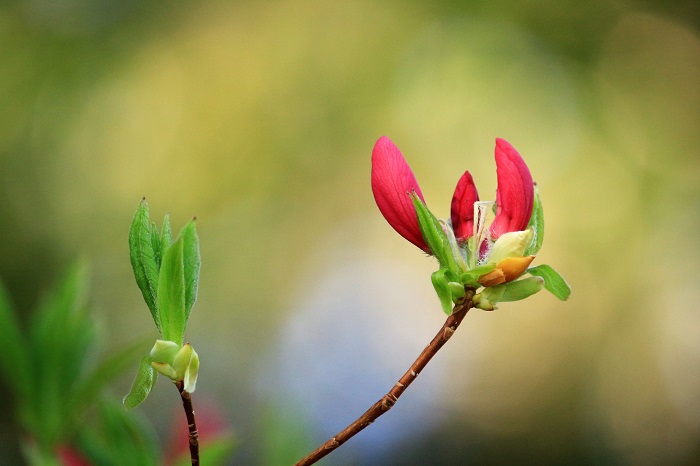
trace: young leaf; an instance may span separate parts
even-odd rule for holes
[[[149,215],[148,206],[144,197],[137,209],[129,233],[129,239],[130,257],[136,281],[158,329],[161,330],[161,325],[157,300],[159,270],[153,245]]]
[[[180,234],[183,241],[184,281],[185,279],[185,322],[187,322],[193,305],[196,301],[197,297],[199,275],[201,264],[199,245],[199,241],[196,230],[195,220],[191,220],[183,229]]]
[[[438,220],[414,192],[411,197],[417,216],[420,229],[425,240],[434,255],[440,264],[440,268],[445,269],[452,270],[456,272],[461,270],[457,265],[452,253],[449,241]]]
[[[534,276],[543,278],[545,282],[544,287],[558,298],[561,300],[567,300],[571,293],[571,288],[564,278],[550,266],[544,264],[528,269],[526,272]]]
[[[527,227],[532,227],[534,232],[534,236],[524,254],[525,256],[536,255],[543,243],[544,237],[544,218],[541,200],[537,186],[535,184],[534,191],[534,204],[532,213]]]
[[[452,310],[452,297],[447,278],[445,276],[445,269],[441,269],[431,274],[431,280],[442,306],[443,310],[446,314],[450,315]]]
[[[183,340],[186,321],[185,305],[186,300],[183,252],[184,240],[181,235],[164,253],[161,266],[158,285],[158,306],[161,323],[161,331],[164,340],[169,340],[181,345]]]
[[[167,250],[172,243],[172,232],[169,214],[167,212],[164,217],[163,223],[161,229],[160,238],[161,250],[163,251]]]
[[[528,277],[528,278],[517,280],[503,285],[504,289],[502,296],[500,298],[500,302],[505,302],[518,301],[526,298],[536,293],[542,289],[545,283],[541,277]]]
[[[152,366],[150,357],[146,356],[141,361],[135,378],[128,394],[124,397],[123,402],[124,406],[128,409],[132,409],[142,403],[147,397],[155,384],[158,375]]]

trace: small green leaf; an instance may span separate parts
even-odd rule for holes
[[[562,300],[567,300],[571,293],[571,287],[562,276],[551,267],[543,264],[529,269],[526,272],[534,276],[543,278],[545,282],[544,287],[559,299]]]
[[[156,261],[156,255],[154,250],[149,217],[148,205],[144,197],[137,209],[129,233],[129,239],[130,257],[136,281],[158,329],[161,330],[157,298],[159,267]]]
[[[518,280],[502,285],[505,288],[499,300],[501,302],[509,302],[522,300],[536,293],[542,289],[545,283],[541,277],[530,277]]]
[[[446,314],[450,315],[452,311],[452,297],[447,278],[445,276],[445,269],[441,269],[431,274],[431,280],[442,306],[443,310]]]
[[[172,244],[172,232],[169,214],[166,212],[163,222],[161,230],[160,238],[161,250],[164,251]]]
[[[420,229],[425,241],[440,264],[440,268],[451,270],[457,272],[462,270],[457,265],[450,246],[449,241],[438,220],[415,193],[411,193],[411,197],[417,216]]]
[[[496,264],[489,263],[489,264],[482,265],[474,268],[460,275],[460,279],[462,283],[475,287],[479,287],[481,286],[478,282],[479,277],[494,270],[496,266]]]
[[[151,358],[147,356],[141,360],[137,374],[132,384],[132,386],[128,394],[123,399],[124,406],[128,409],[132,409],[142,403],[147,397],[155,384],[157,378],[157,374],[151,365]]]
[[[184,240],[181,236],[165,251],[161,266],[158,285],[158,307],[160,315],[162,336],[164,340],[168,340],[181,345],[183,340],[186,323],[185,305],[186,301],[183,250]]]
[[[541,200],[538,188],[535,184],[534,189],[534,201],[533,210],[527,227],[532,227],[534,232],[534,236],[524,254],[525,256],[536,255],[542,246],[544,238],[544,218]]]
[[[185,323],[188,319],[192,308],[197,299],[198,285],[201,262],[198,236],[196,230],[196,223],[192,219],[183,229],[180,234],[183,241],[184,281],[185,279]]]

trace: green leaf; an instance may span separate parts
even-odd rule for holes
[[[172,243],[172,232],[170,220],[170,217],[168,213],[166,213],[163,222],[160,237],[161,250],[163,251],[167,250]]]
[[[551,267],[543,264],[529,269],[526,272],[534,276],[543,278],[545,281],[544,288],[561,300],[567,300],[571,293],[571,287],[562,276]]]
[[[136,281],[158,329],[160,332],[161,326],[157,298],[159,275],[159,269],[153,244],[153,236],[149,216],[148,205],[144,197],[137,209],[129,233],[130,258]]]
[[[433,255],[437,258],[441,269],[447,269],[457,272],[462,271],[457,265],[450,246],[449,241],[438,220],[414,192],[411,196],[414,207],[416,211],[419,225],[422,234]]]
[[[165,251],[161,266],[158,285],[158,307],[160,315],[162,336],[164,340],[169,340],[181,345],[183,340],[186,323],[186,314],[185,310],[186,300],[184,263],[183,254],[184,238],[181,236]]]
[[[65,396],[74,390],[76,383],[82,376],[90,349],[95,340],[95,327],[87,312],[85,305],[87,285],[87,267],[82,263],[76,263],[52,292],[42,299],[39,307],[32,317],[29,328],[28,351],[31,355],[31,383],[24,389],[32,395],[26,405],[22,406],[21,417],[25,423],[25,428],[32,433],[43,448],[64,437],[75,417]]]
[[[541,200],[538,188],[535,184],[534,189],[534,201],[533,210],[527,227],[532,227],[534,234],[532,241],[524,253],[525,256],[536,255],[542,246],[544,238],[544,218]]]
[[[2,375],[1,379],[11,390],[16,399],[25,399],[29,394],[25,393],[30,384],[30,362],[27,344],[11,305],[4,286],[0,282],[0,371]]]
[[[123,466],[152,466],[166,464],[160,458],[158,438],[152,428],[139,412],[128,412],[118,403],[110,397],[104,396],[96,404],[96,408],[91,416],[90,428],[81,429],[77,445],[82,453],[91,460],[90,464],[106,466],[116,465]]]
[[[509,302],[522,300],[536,293],[542,289],[545,283],[541,277],[530,277],[518,280],[502,285],[505,288],[499,300],[501,302]]]
[[[196,223],[193,219],[184,227],[180,234],[183,241],[184,281],[185,279],[185,323],[188,319],[192,308],[197,299],[198,285],[201,262],[198,236],[196,230]]]
[[[123,402],[124,406],[128,409],[132,409],[142,403],[147,397],[155,384],[158,375],[152,366],[150,357],[147,356],[142,358],[135,378],[128,394],[124,397]]]
[[[138,341],[122,349],[117,351],[108,358],[102,362],[83,379],[72,392],[71,396],[72,400],[71,410],[77,414],[79,414],[93,403],[103,389],[114,379],[123,373],[138,355],[142,353],[144,346],[144,341]]]
[[[443,310],[446,314],[450,315],[452,311],[452,297],[447,277],[446,278],[444,269],[440,269],[431,275],[431,280],[442,306]]]

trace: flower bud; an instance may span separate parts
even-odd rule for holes
[[[150,352],[150,356],[154,362],[162,363],[166,363],[172,365],[175,356],[180,349],[180,346],[176,343],[171,341],[163,340],[157,340]]]
[[[175,371],[172,366],[166,363],[152,362],[151,365],[155,370],[164,376],[167,377],[173,381],[177,381],[177,377]]]
[[[188,342],[187,344],[183,345],[174,357],[173,366],[176,376],[176,381],[183,380],[187,369],[190,363],[193,351],[191,346]]]
[[[189,393],[193,393],[195,391],[198,374],[199,364],[199,359],[197,354],[192,348],[191,353],[191,357],[186,372],[185,372],[183,381],[184,385],[184,390]]]
[[[517,231],[505,233],[500,236],[493,245],[488,260],[488,262],[497,264],[507,257],[522,257],[526,249],[532,240],[534,234],[531,228],[521,231]]]

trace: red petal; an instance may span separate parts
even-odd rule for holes
[[[497,175],[498,183],[496,200],[497,206],[496,216],[490,228],[491,238],[496,239],[506,232],[521,231],[526,228],[532,213],[534,198],[534,185],[529,169],[520,155],[507,141],[499,138],[496,141],[495,156],[497,168]]]
[[[372,190],[379,209],[387,221],[400,235],[424,251],[429,253],[430,251],[420,231],[416,212],[410,197],[410,193],[415,192],[422,201],[423,197],[413,173],[399,150],[388,137],[382,136],[375,144],[372,154],[372,169],[371,178]]]
[[[478,193],[474,184],[472,177],[467,170],[459,180],[455,190],[451,205],[451,216],[452,224],[456,239],[461,243],[465,241],[473,235],[474,217],[474,203],[479,200]]]

